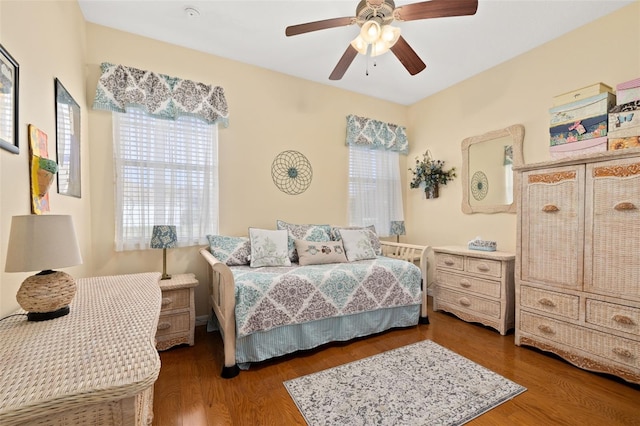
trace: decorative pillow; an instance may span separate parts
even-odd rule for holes
[[[351,262],[358,260],[372,259],[376,259],[376,254],[372,246],[369,233],[367,229],[352,230],[340,229],[341,238],[345,249],[347,259]]]
[[[341,240],[340,231],[343,230],[364,230],[368,232],[369,238],[376,255],[382,255],[382,250],[381,246],[380,241],[376,232],[374,224],[366,227],[331,227],[331,239],[337,241]]]
[[[245,237],[236,237],[216,235],[207,235],[210,247],[210,251],[214,257],[229,266],[238,265],[245,265],[249,263],[249,256],[251,251],[249,238]]]
[[[249,228],[251,250],[250,267],[273,266],[290,266],[291,264],[288,254],[288,234],[286,230],[269,230],[254,228]]]
[[[347,262],[342,241],[336,241],[316,242],[297,239],[295,241],[296,250],[299,258],[299,263],[301,266],[308,265],[334,263],[343,263]]]
[[[290,261],[294,262],[298,262],[298,255],[295,246],[295,239],[318,242],[325,241],[331,241],[330,235],[331,229],[330,225],[298,224],[292,224],[281,220],[277,220],[277,229],[282,230],[287,230],[289,234],[288,243]]]

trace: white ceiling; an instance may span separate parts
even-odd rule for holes
[[[322,30],[291,37],[285,37],[285,27],[292,25],[338,17],[354,16],[358,0],[327,1],[309,0],[272,1],[266,0],[200,1],[190,0],[78,0],[87,21],[216,55],[302,78],[405,105],[409,105],[629,4],[635,0],[479,0],[478,11],[472,16],[442,18],[393,23],[401,29],[402,35],[426,64],[427,69],[411,77],[392,53],[380,55],[374,68],[372,59],[358,54],[341,81],[330,81],[328,77],[350,42],[359,32],[357,25]],[[196,8],[201,14],[193,19],[184,11],[187,6]],[[416,2],[397,0],[396,7]],[[567,51],[567,60],[580,60]]]

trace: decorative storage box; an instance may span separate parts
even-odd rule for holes
[[[550,128],[550,145],[553,146],[597,138],[607,136],[608,119],[607,114],[583,119],[578,119],[574,122],[556,126]]]
[[[640,136],[630,136],[632,137],[614,138],[609,138],[608,143],[608,150],[614,150],[640,147]]]
[[[494,241],[484,240],[480,239],[476,239],[468,242],[468,249],[472,250],[489,251],[496,251],[497,247],[497,243]]]
[[[617,85],[616,88],[617,101],[618,105],[624,104],[636,100],[640,100],[640,77]]]
[[[603,152],[607,150],[607,144],[608,140],[607,136],[596,138],[572,143],[550,146],[550,154],[553,159],[559,159],[599,152]]]
[[[615,106],[616,99],[615,95],[607,92],[567,104],[554,107],[549,110],[550,116],[550,127],[556,126],[562,124],[572,123],[576,121],[598,116],[607,115],[611,109]]]
[[[613,93],[613,89],[609,86],[603,83],[599,83],[553,97],[553,106],[557,106],[573,102],[597,95],[603,93],[609,92]]]
[[[608,127],[608,131],[611,132],[624,129],[640,126],[640,110],[636,110],[634,111],[615,112],[609,114]]]

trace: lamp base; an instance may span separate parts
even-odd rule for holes
[[[47,270],[31,276],[24,280],[16,295],[16,298],[20,306],[34,318],[43,317],[43,320],[56,318],[65,315],[69,313],[69,305],[72,301],[76,292],[76,286],[75,281],[71,275],[61,271],[55,271]]]
[[[66,315],[70,313],[70,309],[68,305],[64,307],[59,309],[55,311],[49,312],[28,312],[27,317],[27,321],[44,321],[53,319],[61,317]]]
[[[163,273],[161,277],[161,280],[166,280],[171,279],[171,275],[169,274]]]

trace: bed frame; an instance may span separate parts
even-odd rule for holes
[[[224,346],[224,364],[221,376],[225,378],[231,378],[239,374],[239,368],[236,362],[236,334],[235,311],[235,283],[232,271],[228,266],[214,257],[207,247],[200,249],[200,253],[208,263],[208,283],[209,301],[219,324]],[[427,254],[431,247],[410,244],[391,242],[380,240],[382,251],[384,256],[416,263],[421,268],[422,282],[422,303],[419,324],[429,324],[427,309]]]

